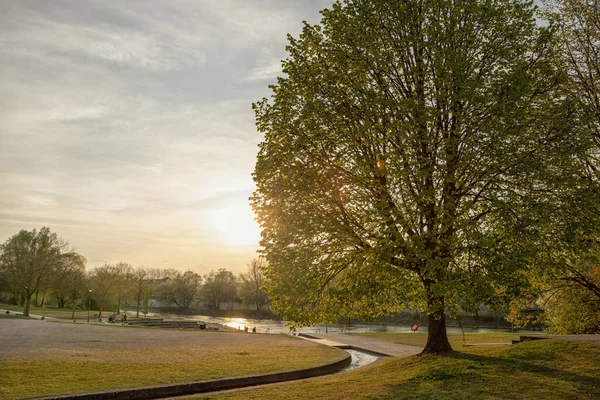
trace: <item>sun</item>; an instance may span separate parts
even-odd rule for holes
[[[209,215],[212,226],[217,235],[217,239],[224,243],[237,246],[258,245],[260,238],[260,228],[257,222],[254,220],[255,216],[249,204],[245,201],[237,201],[228,204],[221,208],[214,209]]]

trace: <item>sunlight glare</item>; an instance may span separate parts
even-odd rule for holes
[[[257,222],[254,220],[255,216],[249,204],[245,201],[236,201],[224,207],[213,210],[210,214],[210,219],[213,227],[218,235],[218,239],[226,244],[235,245],[258,245],[260,238],[260,228]]]

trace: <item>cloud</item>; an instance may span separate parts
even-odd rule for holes
[[[242,268],[255,254],[256,246],[235,246],[217,241],[210,214],[217,209],[219,218],[228,217],[228,208],[247,211],[248,199],[254,187],[251,176],[261,135],[256,131],[251,103],[270,92],[265,82],[280,74],[279,60],[285,57],[286,33],[298,34],[302,20],[319,21],[319,10],[330,4],[331,0],[284,1],[276,0],[193,0],[105,3],[74,0],[40,1],[0,1],[0,165],[0,242],[24,227],[28,229],[48,225],[79,248],[91,263],[123,260],[139,265],[181,268],[203,265],[207,268]],[[251,215],[242,214],[246,224],[253,224]]]
[[[118,17],[109,23],[99,20],[92,21],[88,19],[85,24],[77,20],[75,14],[72,19],[62,20],[50,19],[47,14],[24,7],[20,10],[21,22],[14,30],[2,35],[0,39],[1,50],[4,54],[24,57],[71,58],[80,62],[99,61],[121,67],[128,67],[162,71],[177,70],[194,66],[203,66],[206,62],[206,54],[190,36],[166,35],[147,30],[145,26],[124,26],[118,24]],[[70,3],[75,8],[86,7],[83,3]],[[53,12],[65,8],[56,2]],[[117,7],[113,13],[105,16],[109,18],[118,13]]]
[[[284,52],[279,48],[274,48],[274,46],[261,47],[256,58],[256,64],[247,76],[243,77],[242,81],[254,82],[273,79],[278,76],[282,75],[281,59],[284,57]]]

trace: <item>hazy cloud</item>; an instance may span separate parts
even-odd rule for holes
[[[333,1],[227,0],[130,1],[117,4],[90,0],[24,1],[0,0],[0,164],[0,243],[20,229],[32,229],[47,225],[74,244],[93,266],[103,262],[126,261],[135,265],[207,269],[225,267],[240,271],[255,254],[258,242],[250,243],[245,239],[257,237],[247,199],[254,187],[251,176],[260,137],[256,130],[250,103],[270,94],[266,84],[280,74],[280,60],[285,58],[286,33],[299,34],[302,19],[314,23],[320,19],[319,10],[330,5]]]

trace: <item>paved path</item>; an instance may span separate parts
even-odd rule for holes
[[[339,348],[352,348],[358,350],[362,350],[386,356],[409,356],[421,353],[422,348],[414,346],[405,345],[357,335],[352,335],[337,333],[312,333],[301,335],[317,342]]]

